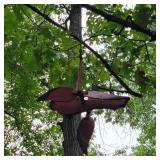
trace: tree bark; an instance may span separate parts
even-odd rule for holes
[[[79,123],[81,119],[80,114],[75,114],[77,115],[69,116],[63,116],[63,130],[64,140],[63,144],[64,150],[64,155],[67,156],[82,156],[83,154],[80,147],[78,142],[77,139],[77,130]],[[70,32],[79,38],[82,39],[81,26],[81,9],[79,5],[73,5],[71,6],[70,23]]]

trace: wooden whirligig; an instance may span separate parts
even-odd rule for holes
[[[94,91],[90,91],[84,92],[80,90],[81,83],[82,69],[82,56],[80,52],[80,63],[78,71],[77,81],[75,91],[73,88],[67,87],[60,87],[53,89],[50,90],[38,98],[38,101],[41,101],[48,100],[52,109],[63,115],[71,115],[84,112],[87,112],[86,117],[82,119],[78,127],[77,134],[77,139],[84,154],[87,154],[87,150],[94,128],[94,121],[90,116],[90,111],[94,109],[104,109],[102,108],[115,110],[119,108],[125,107],[130,98],[125,96],[119,96],[112,94],[108,94],[104,92]]]
[[[57,88],[52,91],[50,91],[41,96],[38,100],[48,100],[50,102],[52,109],[60,113],[65,115],[69,115],[73,114],[80,113],[84,112],[88,110],[99,109],[103,109],[103,108],[115,110],[122,107],[125,107],[129,99],[129,97],[122,96],[118,96],[101,92],[96,91],[80,92],[75,93],[74,89],[73,89],[69,87],[60,87],[58,88]],[[46,94],[47,95],[49,96],[46,97]],[[44,97],[45,97],[47,98],[45,99]]]

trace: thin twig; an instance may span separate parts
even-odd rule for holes
[[[7,111],[5,110],[4,109],[4,113],[9,116],[15,119],[14,115],[13,115]]]
[[[64,4],[60,4],[60,8],[61,7],[65,9],[67,14],[70,15],[71,10]]]
[[[124,90],[120,90],[109,88],[107,88],[96,85],[97,88],[103,90],[111,92],[115,92],[113,91],[123,93],[128,93],[128,91]]]

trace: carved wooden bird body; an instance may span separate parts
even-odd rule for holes
[[[125,96],[119,96],[111,94],[108,94],[104,92],[93,91],[83,92],[75,92],[75,90],[69,87],[60,87],[58,88],[57,88],[50,90],[38,98],[38,101],[48,100],[50,102],[52,109],[62,114],[66,115],[70,115],[87,111],[87,110],[100,109],[104,108],[109,109],[115,110],[122,107],[126,107],[125,106],[130,98]]]

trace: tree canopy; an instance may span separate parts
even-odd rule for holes
[[[123,125],[129,123],[132,128],[140,129],[141,133],[138,139],[139,145],[132,147],[132,155],[156,155],[156,116],[155,118],[156,106],[155,98],[156,90],[156,49],[155,45],[156,35],[156,6],[152,4],[138,4],[130,8],[126,5],[116,4],[80,5],[83,9],[82,16],[85,22],[82,23],[83,40],[70,33],[68,29],[70,21],[70,16],[71,5],[55,4],[31,5],[17,5],[4,5],[4,22],[5,26],[4,35],[4,62],[5,106],[4,105],[5,115],[4,119],[5,127],[5,137],[4,141],[5,145],[4,151],[5,155],[63,155],[63,148],[62,144],[63,138],[60,127],[56,123],[63,118],[61,115],[49,109],[46,103],[41,103],[37,102],[37,97],[49,89],[61,86],[67,86],[75,88],[76,82],[77,70],[79,62],[79,50],[83,49],[83,56],[84,68],[82,89],[87,90],[93,88],[122,95],[129,95],[131,99],[126,108],[115,111],[106,110],[94,111],[94,114],[104,114],[106,121]],[[98,155],[98,149],[90,147],[89,155]]]

